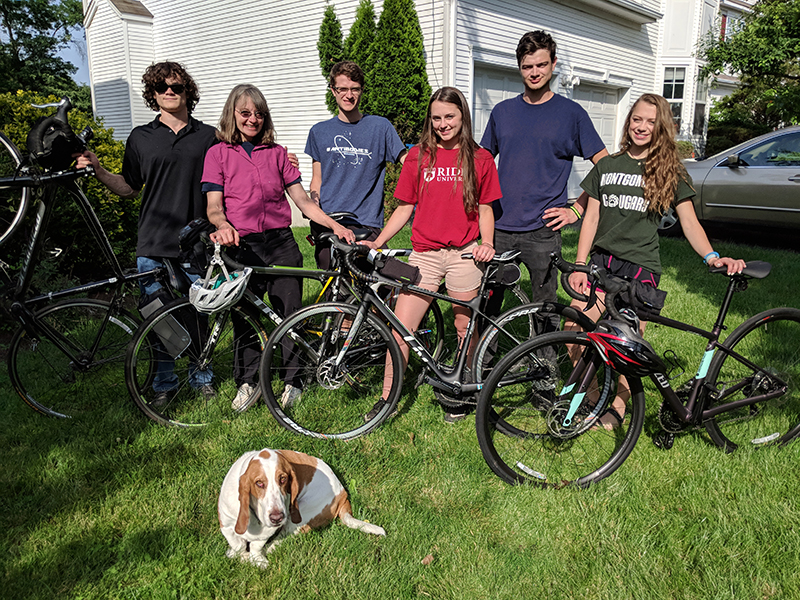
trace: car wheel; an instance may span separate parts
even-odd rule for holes
[[[679,233],[681,229],[678,216],[674,208],[669,208],[667,212],[663,215],[659,224],[658,231],[660,235],[675,235]]]

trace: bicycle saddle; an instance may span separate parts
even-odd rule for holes
[[[743,276],[758,279],[762,279],[769,275],[771,271],[771,264],[764,261],[748,261],[743,271],[739,274],[734,276]],[[720,267],[709,267],[709,273],[727,274],[727,267],[723,265]]]

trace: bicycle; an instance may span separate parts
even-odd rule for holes
[[[477,406],[476,425],[481,452],[492,471],[509,484],[528,482],[544,486],[559,487],[570,484],[583,487],[607,477],[622,465],[633,449],[643,428],[645,401],[641,378],[649,376],[664,399],[658,417],[661,430],[653,439],[658,447],[671,448],[675,434],[704,427],[713,443],[729,452],[737,448],[789,443],[800,431],[800,310],[792,308],[771,308],[744,321],[720,343],[720,337],[734,293],[747,290],[748,280],[765,278],[772,268],[767,262],[751,261],[741,274],[731,275],[711,332],[643,309],[618,308],[617,302],[630,290],[631,282],[608,275],[603,269],[567,263],[555,257],[554,262],[566,274],[576,271],[589,274],[590,281],[606,291],[607,318],[599,321],[594,331],[553,333],[525,343],[505,357],[486,381]],[[707,342],[695,376],[676,391],[670,385],[670,373],[679,368],[674,352],[667,351],[662,359],[638,333],[638,312],[645,320],[703,337]],[[624,375],[632,391],[620,426],[608,432],[598,421],[612,405],[620,373]],[[572,289],[564,275],[561,282],[570,296],[587,302],[587,297]],[[726,273],[726,267],[710,268],[709,273]]]
[[[268,333],[264,323],[279,325],[284,321],[270,306],[248,289],[241,301],[232,307],[209,315],[199,313],[187,298],[178,299],[157,310],[144,321],[129,345],[125,360],[125,381],[134,404],[149,418],[161,424],[183,427],[199,427],[217,421],[230,421],[256,404],[261,395],[258,380],[258,362],[267,343]],[[323,285],[314,303],[318,303],[324,298],[359,298],[362,292],[352,280],[345,262],[336,259],[337,252],[334,248],[331,270],[284,267],[249,266],[255,275],[302,277],[319,281]],[[416,336],[436,356],[442,351],[444,322],[439,306],[432,306]],[[254,366],[248,374],[256,383],[253,394],[237,409],[231,404],[238,391],[232,376],[235,356],[242,356],[245,364]],[[168,401],[159,404],[151,384],[163,363],[179,377],[177,387],[170,394]],[[189,380],[193,373],[213,369],[216,396],[211,399],[191,387]],[[221,252],[218,256],[231,270],[241,270],[247,267]],[[330,233],[324,232],[310,240],[318,244],[335,237]],[[388,256],[405,256],[409,250],[388,250]],[[241,323],[240,336],[234,335],[233,322]],[[337,219],[353,215],[345,212],[329,215]],[[366,237],[369,232],[357,234],[357,239]],[[251,368],[239,364],[238,368]]]
[[[490,293],[490,285],[503,280],[510,271],[515,283],[520,271],[514,260],[519,253],[515,250],[496,257],[485,268],[477,296],[469,301],[458,300],[440,293],[388,279],[380,274],[381,253],[362,246],[350,246],[333,239],[354,277],[368,284],[358,304],[326,303],[304,308],[285,320],[271,335],[261,361],[260,378],[264,399],[270,412],[285,429],[308,436],[329,439],[352,439],[368,433],[380,425],[395,411],[401,392],[403,378],[402,355],[391,329],[398,331],[424,365],[418,384],[428,383],[443,397],[455,404],[475,403],[472,397],[481,387],[483,378],[500,356],[533,335],[533,317],[541,311],[551,311],[591,328],[593,322],[571,307],[555,304],[540,305],[526,304],[492,318],[484,313],[483,306]],[[471,313],[465,339],[470,339],[479,320],[489,324],[478,340],[469,370],[467,366],[468,349],[465,343],[458,349],[450,364],[432,355],[397,317],[376,292],[379,285],[405,290],[432,298],[465,306]],[[387,359],[393,368],[391,390],[382,408],[373,416],[367,415],[381,396]],[[289,406],[282,406],[278,400],[286,380],[303,390],[301,399]],[[367,255],[374,267],[372,273],[364,273],[354,264],[353,255]],[[288,362],[285,348],[292,348],[299,364],[290,371],[283,366]]]
[[[69,126],[68,115],[72,103],[65,97],[57,104],[36,105],[37,108],[57,107],[56,113],[40,121],[29,133],[27,143],[29,154],[25,159],[11,140],[0,131],[0,229],[0,245],[11,238],[21,227],[30,206],[38,201],[38,208],[27,243],[21,270],[13,288],[6,292],[10,301],[10,314],[20,325],[10,342],[7,364],[12,386],[26,404],[38,412],[54,417],[68,418],[97,404],[95,398],[99,390],[104,394],[123,385],[122,368],[126,347],[141,320],[123,307],[129,285],[144,277],[154,276],[169,290],[168,276],[164,268],[140,274],[123,270],[89,201],[77,183],[79,179],[92,175],[92,168],[71,169],[72,153],[84,150],[93,134],[89,128],[76,135]],[[109,278],[27,298],[60,187],[73,197],[113,274]],[[111,300],[71,297],[111,288]],[[180,270],[176,268],[169,278],[177,287]]]

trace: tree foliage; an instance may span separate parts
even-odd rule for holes
[[[372,63],[368,72],[365,93],[371,111],[390,120],[402,140],[407,143],[414,143],[418,141],[431,92],[427,78],[422,33],[415,7],[414,0],[385,0],[370,53]]]
[[[62,249],[56,258],[47,258],[42,267],[48,273],[58,272],[71,279],[85,280],[108,271],[108,266],[98,261],[99,248],[90,235],[76,204],[62,192],[47,233],[46,250]],[[84,180],[83,187],[111,243],[112,247],[122,263],[132,265],[135,254],[136,236],[140,199],[120,199],[94,178]],[[53,95],[45,96],[33,92],[0,93],[0,127],[25,156],[27,134],[38,117],[52,113],[54,109],[37,109],[31,105],[56,102],[60,99]],[[70,125],[76,133],[88,125],[94,130],[94,139],[89,143],[104,165],[110,172],[121,172],[124,144],[112,138],[113,130],[103,127],[102,121],[93,118],[91,114],[74,108],[69,114]],[[22,243],[30,232],[32,215],[30,210],[26,223],[10,242],[0,248],[0,259],[13,266],[19,264]]]
[[[322,74],[327,82],[330,71],[334,64],[344,60],[344,52],[342,28],[333,5],[327,4],[320,29],[317,46]],[[329,110],[332,114],[336,114],[338,110],[335,99],[329,88],[326,93],[326,103]]]
[[[371,45],[376,36],[377,27],[375,10],[371,0],[360,0],[356,13],[355,20],[344,43],[344,58],[357,63],[365,73],[369,72],[372,64],[371,53]],[[368,98],[364,97],[360,105],[362,111],[370,113]]]
[[[743,120],[759,126],[782,123],[796,123],[800,114],[800,0],[760,0],[744,18],[741,28],[725,39],[708,37],[701,46],[700,54],[707,62],[703,75],[717,75],[723,72],[729,72],[741,76],[742,89],[721,107],[716,117],[726,116],[732,120]]]
[[[0,92],[14,92],[18,90],[35,91],[46,94],[67,95],[72,99],[74,105],[86,110],[90,110],[91,102],[88,86],[78,86],[71,77],[77,70],[73,64],[58,56],[59,52],[71,44],[77,29],[83,23],[82,5],[80,0],[0,0],[0,17],[2,30],[0,34]]]

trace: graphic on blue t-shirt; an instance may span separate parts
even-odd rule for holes
[[[336,135],[334,138],[334,146],[326,148],[326,152],[331,152],[338,153],[343,159],[351,159],[351,164],[360,164],[365,157],[371,159],[372,157],[372,152],[365,148],[356,148],[345,135]]]

